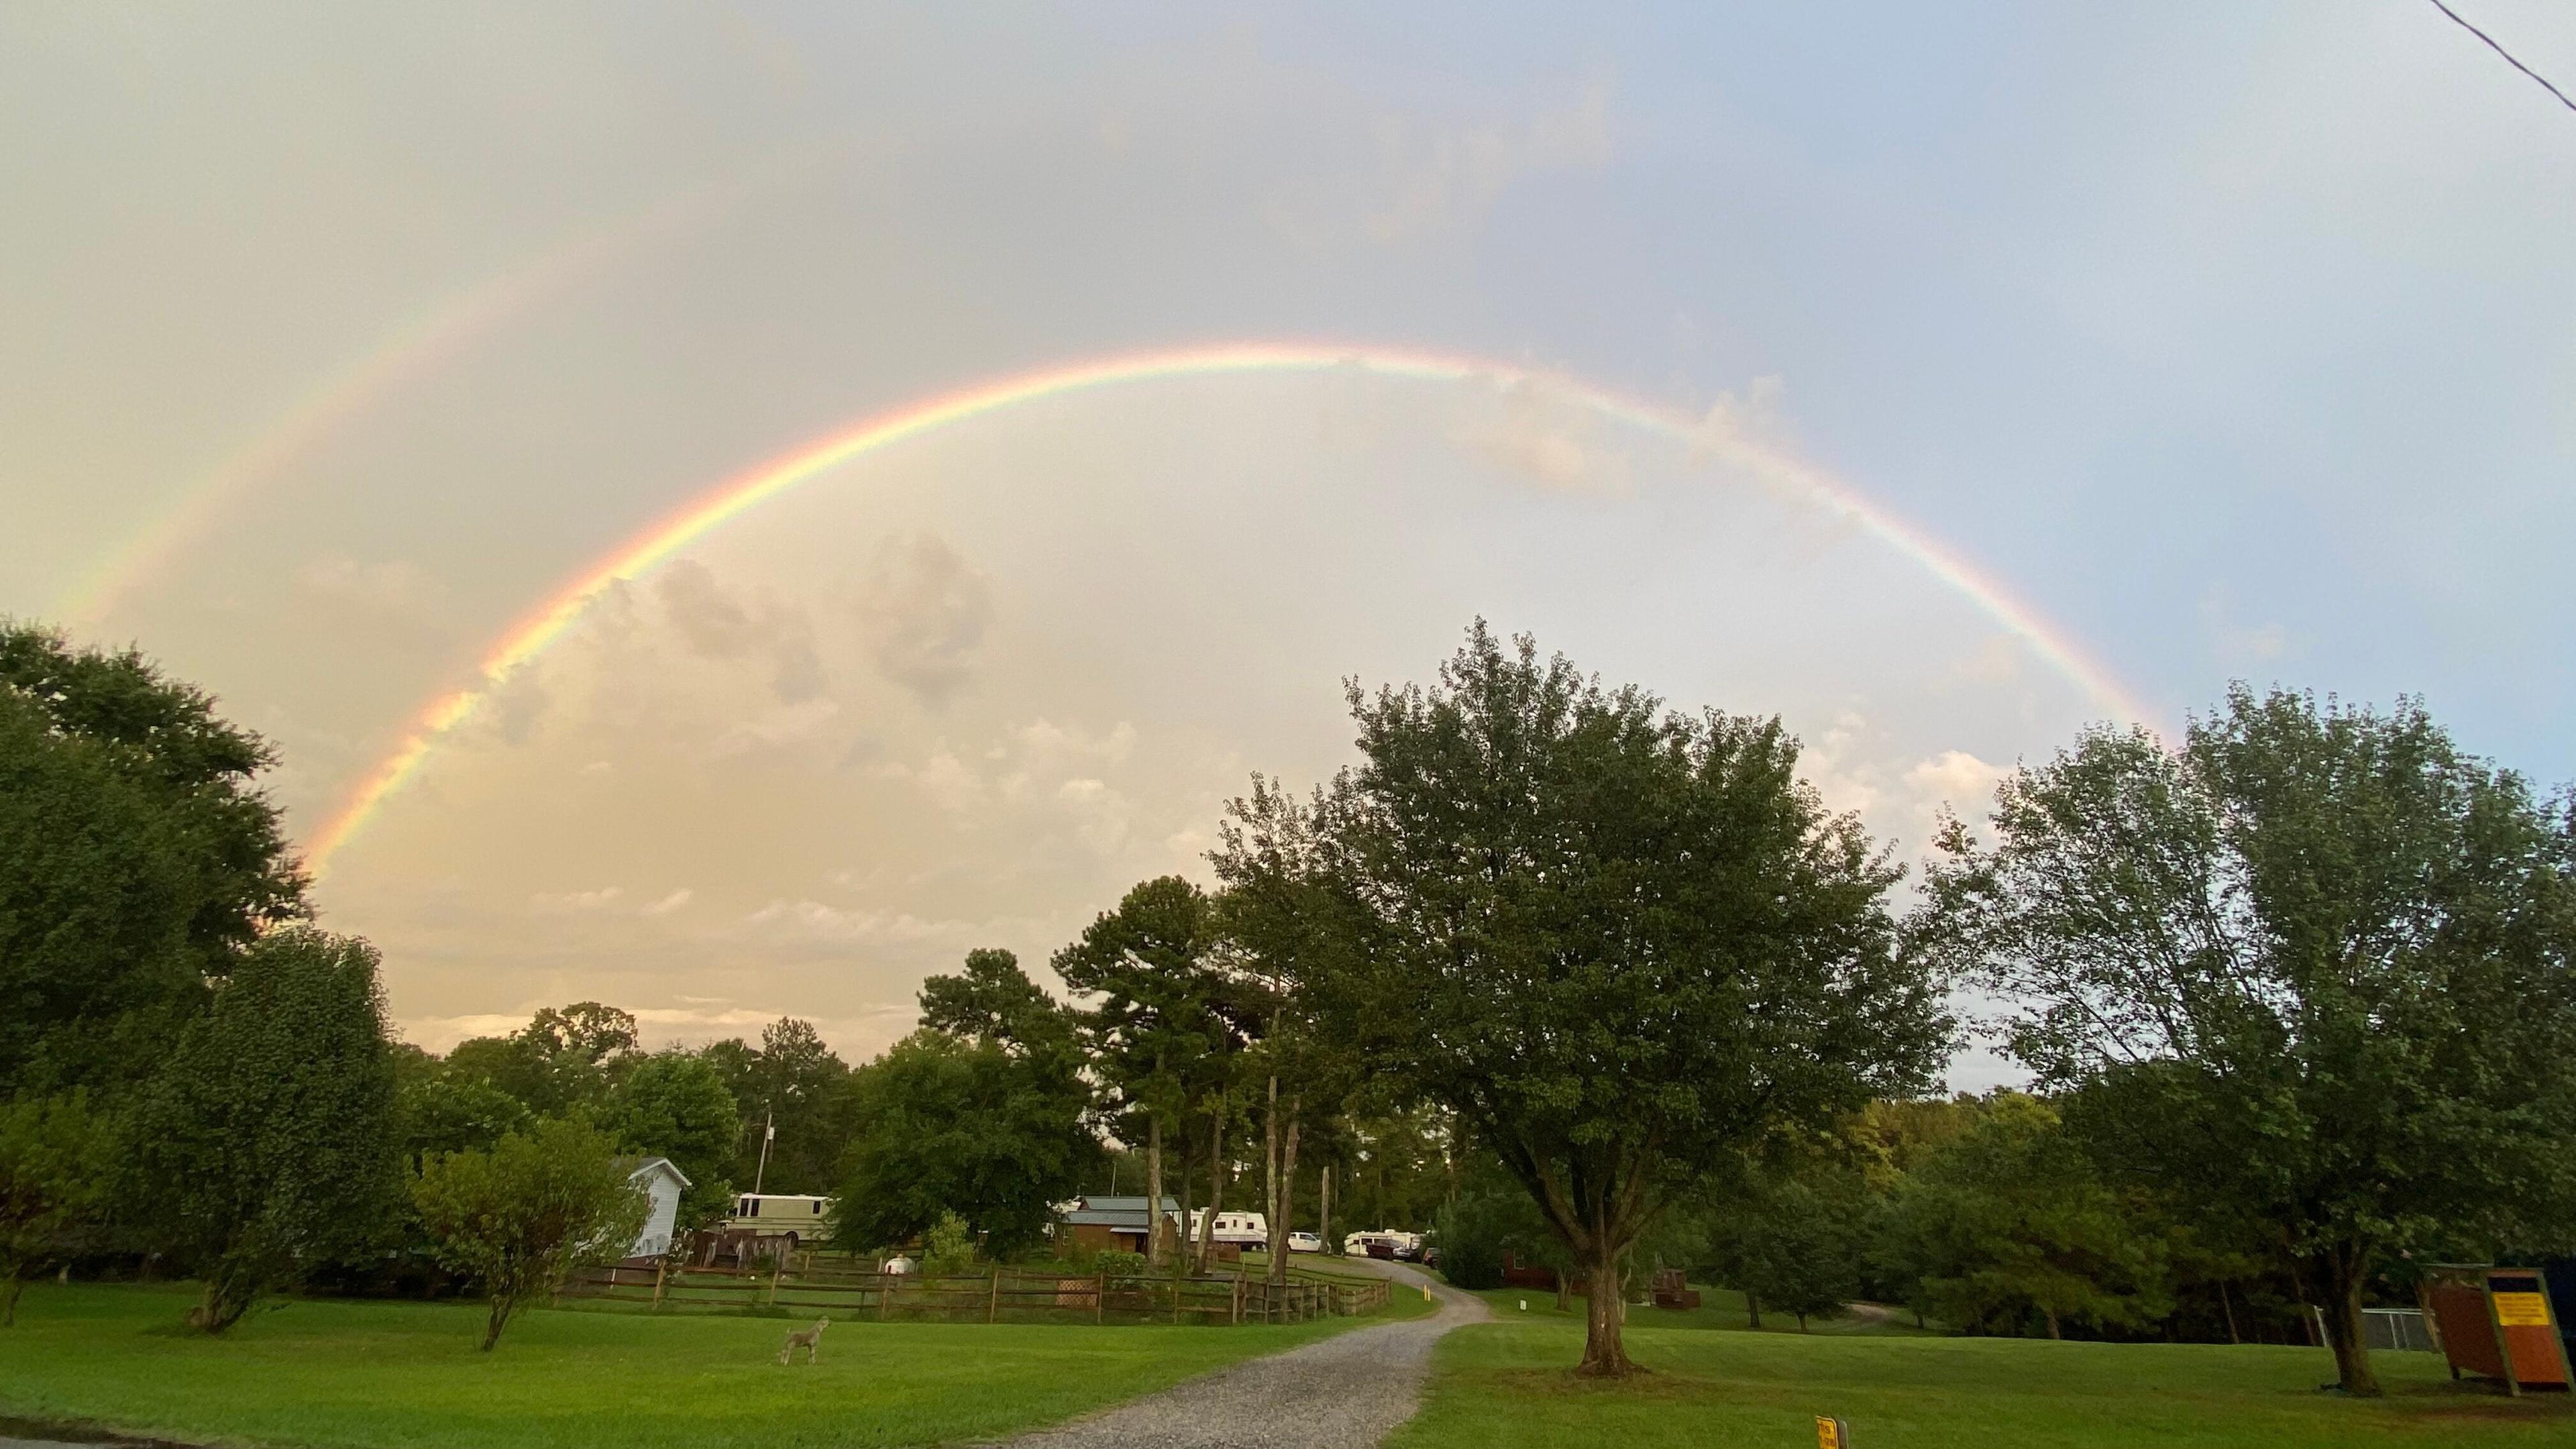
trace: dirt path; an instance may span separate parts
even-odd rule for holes
[[[1338,1449],[1366,1449],[1417,1410],[1432,1345],[1452,1328],[1489,1317],[1483,1300],[1432,1281],[1408,1266],[1352,1259],[1345,1266],[1390,1278],[1400,1285],[1430,1284],[1441,1305],[1433,1317],[1352,1330],[1307,1346],[1234,1366],[1074,1422],[1007,1441],[1010,1449]]]

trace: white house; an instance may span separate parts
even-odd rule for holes
[[[629,1179],[647,1192],[651,1207],[644,1225],[628,1254],[629,1258],[659,1258],[673,1247],[677,1210],[682,1194],[691,1182],[668,1158],[656,1156],[634,1160]]]

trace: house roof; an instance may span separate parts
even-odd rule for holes
[[[666,1172],[684,1188],[692,1185],[691,1180],[666,1157],[658,1156],[637,1156],[629,1155],[615,1159],[618,1166],[627,1168],[630,1180],[646,1176],[658,1170]]]
[[[1132,1196],[1085,1196],[1076,1199],[1073,1207],[1064,1214],[1064,1222],[1072,1226],[1091,1225],[1131,1229],[1142,1232],[1146,1224],[1148,1199],[1142,1195]],[[1165,1213],[1177,1213],[1177,1200],[1167,1194],[1162,1200]]]

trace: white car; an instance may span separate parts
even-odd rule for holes
[[[1316,1234],[1303,1231],[1290,1231],[1286,1240],[1288,1250],[1293,1253],[1299,1252],[1310,1253],[1321,1252],[1324,1244]]]

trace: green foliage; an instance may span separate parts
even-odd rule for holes
[[[2565,812],[2544,808],[2521,778],[2466,755],[2411,701],[2384,715],[2282,691],[2258,696],[2241,686],[2170,755],[2144,733],[2094,732],[2044,766],[2020,770],[1999,789],[1992,848],[1951,824],[1913,935],[1925,953],[1974,973],[1995,996],[2029,1004],[2008,1020],[2010,1048],[2068,1100],[2068,1125],[2105,1160],[2204,1210],[2222,1239],[2271,1223],[2328,1316],[2345,1390],[2376,1392],[2359,1329],[2360,1294],[2376,1263],[2443,1230],[2566,1243],[2576,1228],[2576,1053],[2576,844]]]
[[[21,1278],[27,1268],[50,1253],[64,1250],[76,1227],[98,1207],[110,1188],[114,1166],[113,1140],[106,1121],[91,1109],[86,1093],[76,1090],[55,1097],[22,1096],[0,1104],[0,1328],[13,1324]]]
[[[1532,1264],[1551,1263],[1561,1248],[1526,1190],[1496,1171],[1473,1178],[1438,1214],[1436,1233],[1442,1275],[1454,1286],[1475,1290],[1501,1288],[1509,1259]]]
[[[668,1157],[691,1182],[680,1204],[679,1225],[683,1230],[722,1215],[733,1191],[723,1175],[740,1126],[735,1102],[716,1067],[694,1054],[666,1050],[631,1063],[619,1084],[611,1109],[615,1135],[631,1151]]]
[[[1095,1271],[1106,1274],[1112,1282],[1133,1281],[1143,1278],[1150,1267],[1144,1253],[1118,1249],[1103,1249],[1093,1255],[1092,1262]]]
[[[950,1276],[963,1274],[972,1268],[975,1256],[975,1237],[970,1225],[954,1211],[944,1212],[923,1233],[922,1273],[927,1276]]]
[[[625,1257],[648,1217],[651,1201],[619,1161],[616,1140],[583,1122],[555,1119],[539,1122],[530,1132],[505,1135],[490,1151],[472,1150],[439,1155],[426,1162],[413,1184],[413,1202],[442,1262],[482,1283],[490,1307],[480,1348],[492,1349],[515,1310],[546,1295],[577,1269]]]
[[[299,926],[270,934],[246,951],[204,1013],[187,1025],[142,1103],[133,1137],[139,1197],[159,1237],[205,1280],[204,1300],[191,1320],[211,1333],[228,1328],[263,1293],[296,1280],[315,1266],[358,1252],[389,1229],[399,1184],[392,1058],[386,1042],[376,954],[365,942]]]
[[[397,1098],[399,1129],[404,1158],[414,1165],[429,1155],[473,1149],[488,1149],[509,1133],[526,1129],[536,1118],[519,1099],[483,1078],[433,1071],[411,1074],[400,1085]]]
[[[1998,1092],[1968,1130],[1938,1149],[1894,1192],[1883,1250],[1900,1275],[1914,1282],[1907,1300],[1928,1317],[1989,1333],[2021,1333],[2035,1316],[2055,1338],[2069,1321],[2099,1329],[2136,1329],[2171,1311],[2164,1243],[2102,1181],[2051,1107],[2026,1095]]]
[[[265,741],[220,719],[204,692],[167,678],[138,654],[73,650],[60,636],[31,626],[0,624],[0,1094],[77,1085],[121,1086],[149,1072],[159,1051],[204,1004],[206,981],[220,978],[262,930],[303,914],[303,879],[287,853],[276,810],[254,783],[275,758]]]
[[[849,1068],[825,1045],[810,1022],[784,1017],[764,1028],[758,1049],[737,1039],[715,1043],[699,1054],[717,1070],[740,1108],[743,1126],[725,1175],[736,1184],[759,1182],[769,1191],[822,1193],[835,1179],[849,1134],[848,1107]],[[764,1176],[760,1167],[764,1121],[774,1121],[776,1134]]]
[[[1390,1079],[1445,1106],[1500,1155],[1588,1270],[1607,1281],[1663,1208],[1764,1136],[1791,1126],[1816,1126],[1926,1078],[1949,1038],[1939,985],[1914,957],[1899,954],[1882,896],[1897,874],[1852,819],[1830,815],[1796,775],[1798,748],[1774,720],[1671,713],[1637,688],[1608,689],[1523,639],[1510,651],[1479,621],[1434,687],[1349,693],[1364,759],[1328,807],[1334,869],[1365,926],[1319,987],[1334,1021]],[[1616,1313],[1596,1306],[1586,1371],[1626,1372]]]
[[[1020,1055],[1069,1055],[1078,1051],[1075,1014],[1049,996],[1020,968],[1015,953],[999,949],[968,950],[960,975],[931,975],[920,989],[921,1026],[953,1036],[999,1046]]]
[[[1011,1257],[1040,1243],[1056,1204],[1079,1190],[1099,1151],[1084,1122],[1090,1092],[1067,1060],[1016,1056],[997,1044],[970,1044],[935,1031],[916,1032],[854,1075],[850,1090],[853,1134],[836,1198],[835,1241],[851,1251],[868,1251],[909,1240],[955,1212],[983,1226],[995,1256]]]

